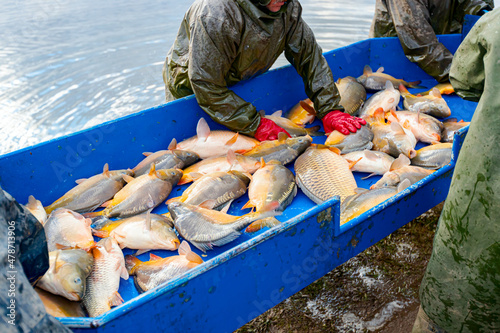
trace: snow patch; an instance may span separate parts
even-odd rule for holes
[[[355,332],[364,330],[373,331],[382,328],[385,324],[393,315],[397,311],[404,308],[406,304],[405,302],[395,301],[389,303],[378,313],[372,319],[368,321],[364,321],[363,319],[352,313],[347,313],[343,315],[342,320],[342,325],[338,327],[340,331],[354,330]]]

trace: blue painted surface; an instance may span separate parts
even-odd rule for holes
[[[63,323],[77,332],[116,332],[134,327],[160,331],[174,329],[189,332],[230,332],[284,300],[442,201],[446,198],[455,161],[467,129],[463,129],[456,137],[452,162],[394,197],[344,225],[339,226],[339,204],[336,198],[317,206],[300,191],[292,203],[278,219],[283,222],[280,226],[249,235],[244,233],[235,241],[201,256],[206,262],[179,278],[141,295],[136,291],[132,279],[122,280],[119,291],[126,302],[97,318],[60,318]],[[199,118],[204,115],[212,128],[222,128],[205,116],[193,97],[189,97],[150,109],[77,133],[14,152],[0,157],[0,185],[22,203],[26,203],[31,193],[46,206],[75,185],[73,181],[101,172],[103,165],[108,162],[111,169],[134,167],[143,157],[141,152],[165,149],[174,136],[178,141],[193,135]],[[396,37],[363,41],[325,54],[335,77],[360,76],[364,65],[370,64],[374,70],[381,66],[385,66],[385,72],[408,81],[421,80],[423,85],[429,88],[438,83],[406,59]],[[287,111],[301,99],[306,98],[302,81],[293,68],[287,66],[267,73],[252,80],[232,87],[239,95],[269,113],[279,110]],[[471,118],[477,103],[464,101],[456,96],[445,96],[454,117],[467,121]],[[461,35],[440,36],[441,41],[454,52],[461,41]],[[366,174],[356,172],[355,176],[359,187],[367,188],[381,177],[362,179]],[[249,198],[245,195],[235,202],[228,213],[242,215],[241,207]],[[171,197],[180,195],[187,185],[174,188]],[[167,251],[152,251],[163,257],[175,254]],[[162,214],[168,210],[162,205],[153,212]],[[314,142],[322,144],[327,137],[315,137]],[[146,260],[150,254],[143,254],[139,258]],[[132,250],[124,250],[125,254],[132,254]]]

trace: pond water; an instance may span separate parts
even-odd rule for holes
[[[150,1],[110,0],[106,1],[34,0],[7,0],[2,2],[2,10],[0,14],[0,155],[12,151],[86,128],[113,119],[164,103],[164,86],[161,72],[164,59],[175,38],[182,16],[193,1]],[[374,10],[374,0],[349,1],[345,0],[301,0],[304,19],[311,27],[325,52],[367,38]],[[280,57],[274,67],[287,65],[285,57]]]

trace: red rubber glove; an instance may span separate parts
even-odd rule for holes
[[[346,113],[337,110],[333,110],[324,116],[322,120],[324,129],[326,134],[328,134],[335,130],[336,130],[345,135],[351,134],[349,132],[355,133],[361,126],[366,124],[366,120],[356,117],[354,117]]]
[[[254,136],[257,140],[261,141],[272,140],[276,140],[278,137],[279,132],[283,132],[289,136],[287,137],[291,137],[289,133],[284,129],[277,125],[272,120],[262,117],[260,123]]]

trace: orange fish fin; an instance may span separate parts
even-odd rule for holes
[[[149,172],[149,176],[157,175],[156,174],[156,168],[155,163],[151,163]]]
[[[421,82],[421,80],[417,80],[417,81],[410,82],[406,82],[406,83],[408,87],[418,89],[424,88],[426,87],[420,86]]]
[[[94,263],[97,260],[104,258],[104,255],[101,251],[100,246],[95,246],[97,247],[92,248],[90,252],[91,252],[94,258]]]
[[[355,161],[351,161],[347,160],[349,165],[349,169],[353,169],[351,168],[355,166],[354,165],[358,163],[362,158],[362,157],[360,158],[359,159]]]
[[[251,208],[255,207],[253,203],[250,202],[252,201],[249,201],[241,208],[242,210],[247,208]]]
[[[138,265],[142,263],[142,261],[136,257],[131,255],[125,255],[125,265],[129,275],[134,275],[137,264]]]
[[[108,231],[102,230],[98,230],[92,229],[92,235],[95,236],[102,238],[110,237],[109,236],[110,232]]]
[[[181,255],[185,255],[190,252],[191,252],[191,247],[190,247],[188,242],[184,240],[180,245],[178,249],[178,254]]]
[[[159,256],[152,253],[150,253],[149,261],[153,261],[158,260],[164,259],[163,258]]]
[[[179,197],[174,197],[167,200],[165,203],[167,206],[169,203],[176,202],[181,202],[182,200],[182,196],[177,196]]]
[[[363,75],[368,75],[366,76],[373,74],[373,72],[370,66],[369,65],[365,65],[363,71]]]
[[[110,176],[109,170],[109,166],[108,163],[105,163],[104,167],[103,165],[103,172],[102,174],[107,177],[109,178]]]
[[[313,106],[312,106],[304,100],[299,102],[300,106],[308,113],[311,115],[316,115],[316,111]]]
[[[142,154],[147,157],[148,156],[152,155],[154,153],[150,152],[143,152]]]
[[[264,228],[265,227],[271,228],[277,225],[281,224],[281,222],[275,218],[273,217],[269,217],[271,218],[267,218],[255,221],[248,226],[245,230],[245,232],[250,233],[252,233],[260,230]]]
[[[281,143],[285,143],[288,138],[288,135],[285,134],[287,133],[281,132],[279,133],[278,134],[278,142]]]
[[[173,138],[170,143],[168,147],[168,150],[171,150],[176,149],[177,143],[177,142],[175,138]]]
[[[215,207],[216,201],[217,200],[212,199],[208,199],[198,205],[200,207],[207,209],[213,209]]]
[[[405,86],[406,85],[404,85],[401,83],[400,83],[398,88],[403,95],[411,95]]]
[[[341,150],[339,148],[331,146],[332,147],[328,147],[329,150],[337,154],[337,155],[341,155]]]
[[[379,67],[376,72],[377,73],[383,73],[385,69],[383,68],[385,67]]]
[[[138,256],[149,251],[148,249],[139,249],[141,250],[137,250],[134,254],[134,256]]]
[[[178,185],[183,185],[193,181],[193,180],[189,174],[183,174],[183,175],[180,180],[179,179]]]
[[[112,306],[117,306],[123,303],[124,301],[120,294],[116,291],[112,294],[112,295],[109,300],[109,305]]]
[[[80,184],[82,184],[85,180],[86,182],[87,178],[83,178],[75,180],[75,183]]]
[[[235,143],[236,143],[237,140],[239,136],[239,133],[235,133],[235,135],[228,140],[225,144],[225,146],[230,147]]]
[[[83,216],[87,218],[92,218],[100,216],[105,216],[104,210],[100,210],[102,211],[95,212],[91,212],[80,214]]]
[[[282,110],[277,110],[279,111],[275,111],[271,116],[278,117],[282,117]]]
[[[102,203],[100,207],[106,207],[110,206],[111,202],[113,201],[111,200],[109,200],[107,201],[103,203]]]

